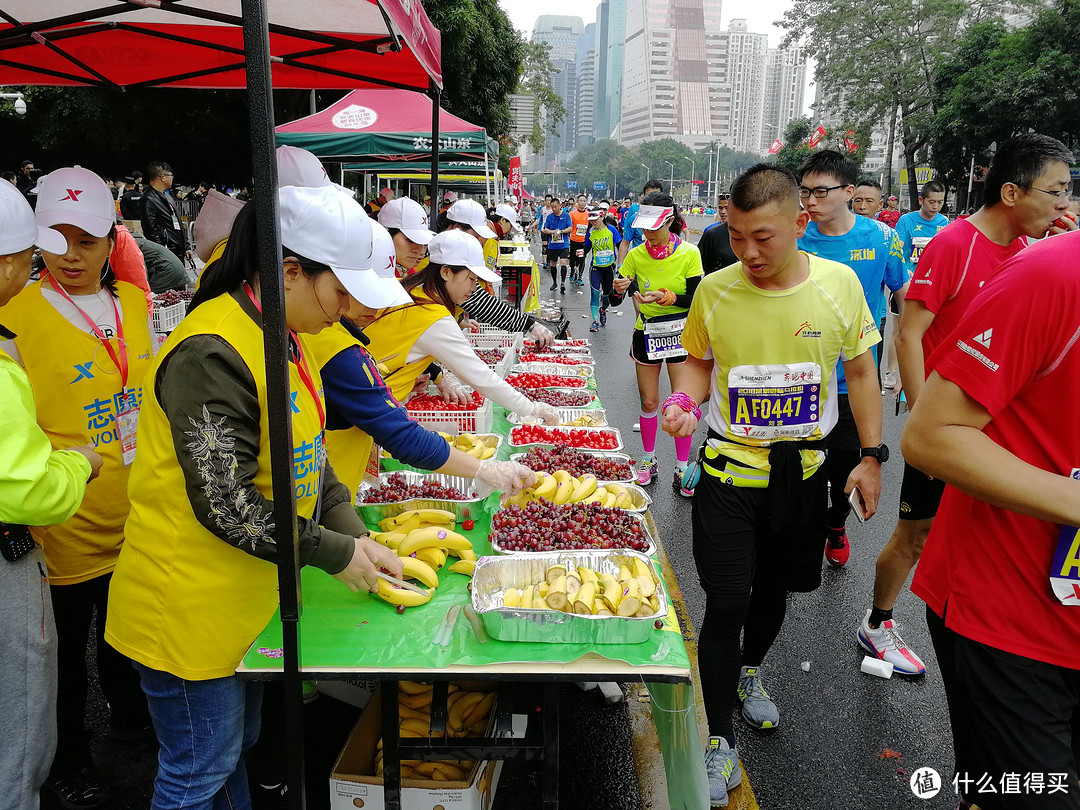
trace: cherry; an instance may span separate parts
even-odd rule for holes
[[[471,519],[466,519],[462,524],[462,528],[467,531],[473,530],[475,526],[475,522]]]
[[[406,609],[405,605],[399,603],[396,607],[396,611],[399,615],[403,615],[404,614]]]

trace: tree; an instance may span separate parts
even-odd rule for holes
[[[565,119],[566,110],[562,98],[553,90],[552,77],[555,71],[550,58],[551,44],[544,42],[525,42],[523,46],[522,72],[519,81],[518,91],[530,95],[534,103],[534,124],[532,134],[526,139],[534,153],[543,152],[547,133],[557,134],[555,127]]]
[[[812,151],[808,143],[813,127],[811,120],[807,117],[801,117],[790,120],[782,136],[783,147],[775,154],[775,162],[795,173]]]
[[[608,189],[602,196],[616,196],[617,192],[613,184],[617,183],[621,186],[632,188],[632,179],[638,176],[629,170],[635,162],[631,150],[609,139],[602,139],[579,149],[566,168],[575,173],[580,188],[585,194],[592,190],[595,182],[604,182]],[[642,173],[639,166],[636,174]]]

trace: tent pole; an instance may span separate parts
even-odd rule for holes
[[[438,219],[439,203],[438,194],[440,149],[439,144],[440,132],[441,92],[438,86],[432,80],[429,87],[429,95],[432,101],[431,167],[430,176],[431,201],[430,222],[429,226],[433,231],[438,229]]]
[[[273,504],[283,642],[285,744],[289,808],[299,810],[305,807],[302,683],[299,670],[299,635],[300,599],[296,509],[292,457],[292,428],[289,401],[290,385],[288,363],[290,351],[285,320],[284,291],[277,205],[277,177],[274,144],[274,122],[267,0],[242,0],[245,65],[248,91],[256,208],[256,242],[263,321],[264,345],[268,410]]]

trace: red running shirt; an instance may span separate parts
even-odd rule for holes
[[[891,210],[887,208],[878,213],[877,219],[894,229],[901,215],[900,210]]]
[[[1074,413],[1080,390],[1080,232],[1045,239],[1006,264],[986,286],[932,360],[939,374],[956,384],[986,409],[992,418],[983,432],[999,445],[1033,466],[1067,476],[1080,466],[1080,422]],[[1049,584],[1059,526],[992,506],[948,486],[912,582],[912,590],[940,616],[947,605],[946,624],[967,638],[1014,654],[1080,670],[1080,606],[1066,606],[1055,597]]]
[[[906,300],[920,300],[935,317],[922,339],[926,378],[934,369],[932,354],[954,330],[975,296],[986,282],[995,275],[1003,263],[1026,246],[1026,237],[1019,237],[1007,247],[994,243],[966,220],[957,220],[939,231],[924,249],[906,295]]]

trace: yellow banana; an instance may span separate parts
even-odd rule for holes
[[[415,731],[425,736],[430,735],[430,727],[428,721],[411,718],[409,718],[402,721],[400,727],[403,730],[408,730]]]
[[[485,448],[480,458],[484,460],[492,458],[495,454],[494,448],[489,447],[485,447]]]
[[[503,591],[503,605],[508,608],[514,608],[520,606],[521,592],[514,588],[508,588]]]
[[[481,459],[483,457],[486,447],[480,444],[476,444],[466,451],[465,452],[469,455],[475,458]]]
[[[425,604],[431,599],[431,593],[420,594],[410,590],[391,585],[384,580],[379,579],[378,595],[387,602],[396,605],[403,605],[407,607],[413,607]]]
[[[486,718],[494,705],[496,697],[496,693],[489,693],[464,713],[463,722],[465,728],[480,722]]]
[[[398,556],[407,556],[420,549],[429,547],[450,548],[461,550],[471,550],[472,546],[470,541],[465,537],[452,530],[435,527],[426,527],[412,532],[398,545]]]
[[[447,549],[447,556],[456,556],[459,560],[476,562],[476,553],[471,549],[467,550],[461,549]]]
[[[403,579],[413,579],[421,582],[429,588],[437,588],[439,583],[437,572],[426,562],[412,556],[401,558],[403,571],[402,576]]]
[[[572,494],[576,481],[566,470],[560,470],[553,473],[558,483],[556,491],[551,501],[557,505],[562,505],[568,502]]]
[[[421,520],[414,514],[402,523],[391,523],[388,530],[397,533],[403,533],[407,534],[421,527]],[[392,518],[388,520],[394,520],[397,518]],[[379,526],[382,527],[381,521]]]
[[[456,522],[456,515],[451,511],[433,508],[423,508],[415,511],[416,516],[420,519],[421,523],[432,525],[449,525],[453,526]]]
[[[534,494],[539,498],[550,500],[553,498],[558,486],[558,480],[552,475],[545,473],[537,484],[533,489]]]
[[[616,500],[616,496],[612,493],[608,492],[605,497],[604,506],[609,508],[614,507]]]
[[[642,560],[634,556],[633,561],[633,575],[638,578],[644,576],[651,578],[653,573],[649,565]]]
[[[570,496],[570,502],[576,502],[581,501],[593,493],[597,488],[597,480],[594,475],[588,474],[578,480]]]
[[[399,694],[399,706],[405,706],[412,709],[418,710],[430,706],[432,699],[432,692],[429,690],[419,694]]]
[[[449,710],[447,724],[448,729],[462,730],[466,727],[464,720],[467,711],[483,700],[487,696],[483,693],[477,692],[468,692]]]
[[[400,542],[404,539],[406,535],[398,532],[371,532],[369,536],[378,543],[392,549],[396,549]]]
[[[414,552],[415,558],[429,565],[433,570],[437,571],[444,567],[446,560],[446,553],[444,549],[432,547],[427,547]]]
[[[519,608],[524,609],[533,609],[535,594],[536,590],[534,586],[529,586],[522,591]]]
[[[631,509],[635,507],[629,493],[623,492],[616,495],[614,506],[621,509]]]
[[[430,715],[426,713],[409,707],[399,703],[399,717],[401,720],[410,719],[414,719],[429,722],[430,718]]]
[[[603,503],[609,493],[609,485],[605,484],[606,485],[596,487],[590,495],[582,500],[582,503],[587,504],[595,502]]]
[[[475,566],[475,561],[459,560],[458,562],[448,567],[453,572],[466,575],[472,577]]]
[[[433,686],[417,682],[405,681],[399,681],[399,691],[412,695],[427,694],[431,693]]]

